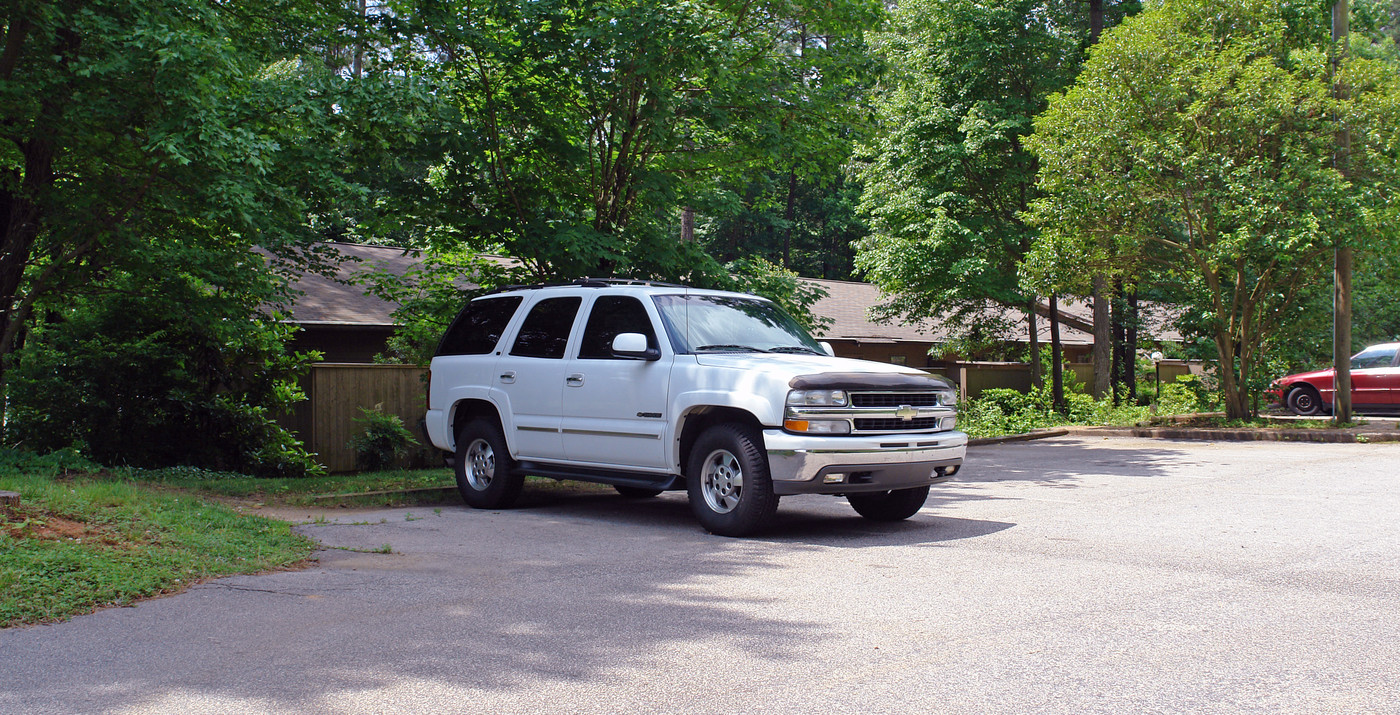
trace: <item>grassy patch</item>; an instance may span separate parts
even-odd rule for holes
[[[208,495],[246,499],[297,506],[315,505],[328,506],[373,506],[436,503],[433,495],[416,495],[412,496],[367,494],[372,492],[395,491],[455,486],[452,471],[447,469],[415,470],[396,470],[293,479],[259,479],[237,474],[185,468],[134,471],[131,476],[138,481],[197,492]],[[327,495],[366,495],[344,497],[334,500],[315,499]],[[454,495],[448,494],[444,501],[460,500]]]
[[[27,464],[8,458],[0,468],[0,489],[21,493],[21,507],[0,516],[0,627],[59,620],[103,606],[127,604],[137,599],[179,590],[199,579],[274,569],[303,560],[312,552],[314,542],[293,532],[287,523],[238,513],[191,495],[154,491],[106,472],[68,470],[43,461]]]

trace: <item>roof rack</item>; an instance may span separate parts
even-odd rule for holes
[[[594,278],[584,277],[568,282],[562,282],[531,284],[519,284],[502,286],[487,292],[487,294],[518,290],[526,290],[573,286],[597,288],[615,286],[642,286],[676,288],[686,288],[681,285],[654,281],[619,278]]]
[[[627,285],[681,288],[685,287],[675,284],[646,280],[618,278],[593,278],[585,277],[574,280],[571,284],[587,287],[625,286]]]

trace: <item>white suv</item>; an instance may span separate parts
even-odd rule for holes
[[[687,488],[692,509],[704,528],[722,535],[743,536],[765,526],[783,495],[824,494],[844,496],[860,515],[884,522],[909,518],[922,507],[931,485],[951,478],[961,467],[968,437],[956,428],[956,392],[944,379],[907,367],[832,357],[829,346],[815,341],[773,302],[751,295],[645,282],[583,279],[572,284],[508,289],[472,300],[448,329],[431,364],[426,430],[433,445],[452,454],[459,489],[469,506],[505,509],[518,497],[525,475],[610,483],[624,496],[645,497]]]

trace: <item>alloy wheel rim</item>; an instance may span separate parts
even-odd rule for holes
[[[470,486],[474,489],[479,491],[487,489],[494,477],[495,467],[495,458],[494,451],[489,443],[483,439],[476,439],[467,447],[466,454],[465,476]]]
[[[705,460],[701,476],[701,489],[705,500],[710,509],[717,513],[728,513],[737,507],[742,498],[743,488],[743,470],[736,456],[727,450],[720,449],[711,453]]]

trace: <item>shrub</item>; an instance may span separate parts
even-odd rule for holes
[[[323,471],[296,438],[273,418],[303,397],[295,381],[311,356],[286,354],[283,346],[292,329],[253,312],[258,294],[215,290],[188,276],[173,274],[152,282],[113,278],[107,294],[74,297],[61,309],[53,309],[28,335],[7,378],[6,444],[37,453],[73,448],[104,465],[158,468],[182,465],[271,477],[298,477]]]
[[[391,468],[407,456],[413,447],[419,444],[398,415],[384,413],[380,404],[371,409],[360,408],[362,416],[353,420],[365,426],[364,431],[352,437],[348,445],[356,454],[357,466],[364,470],[376,471]]]

